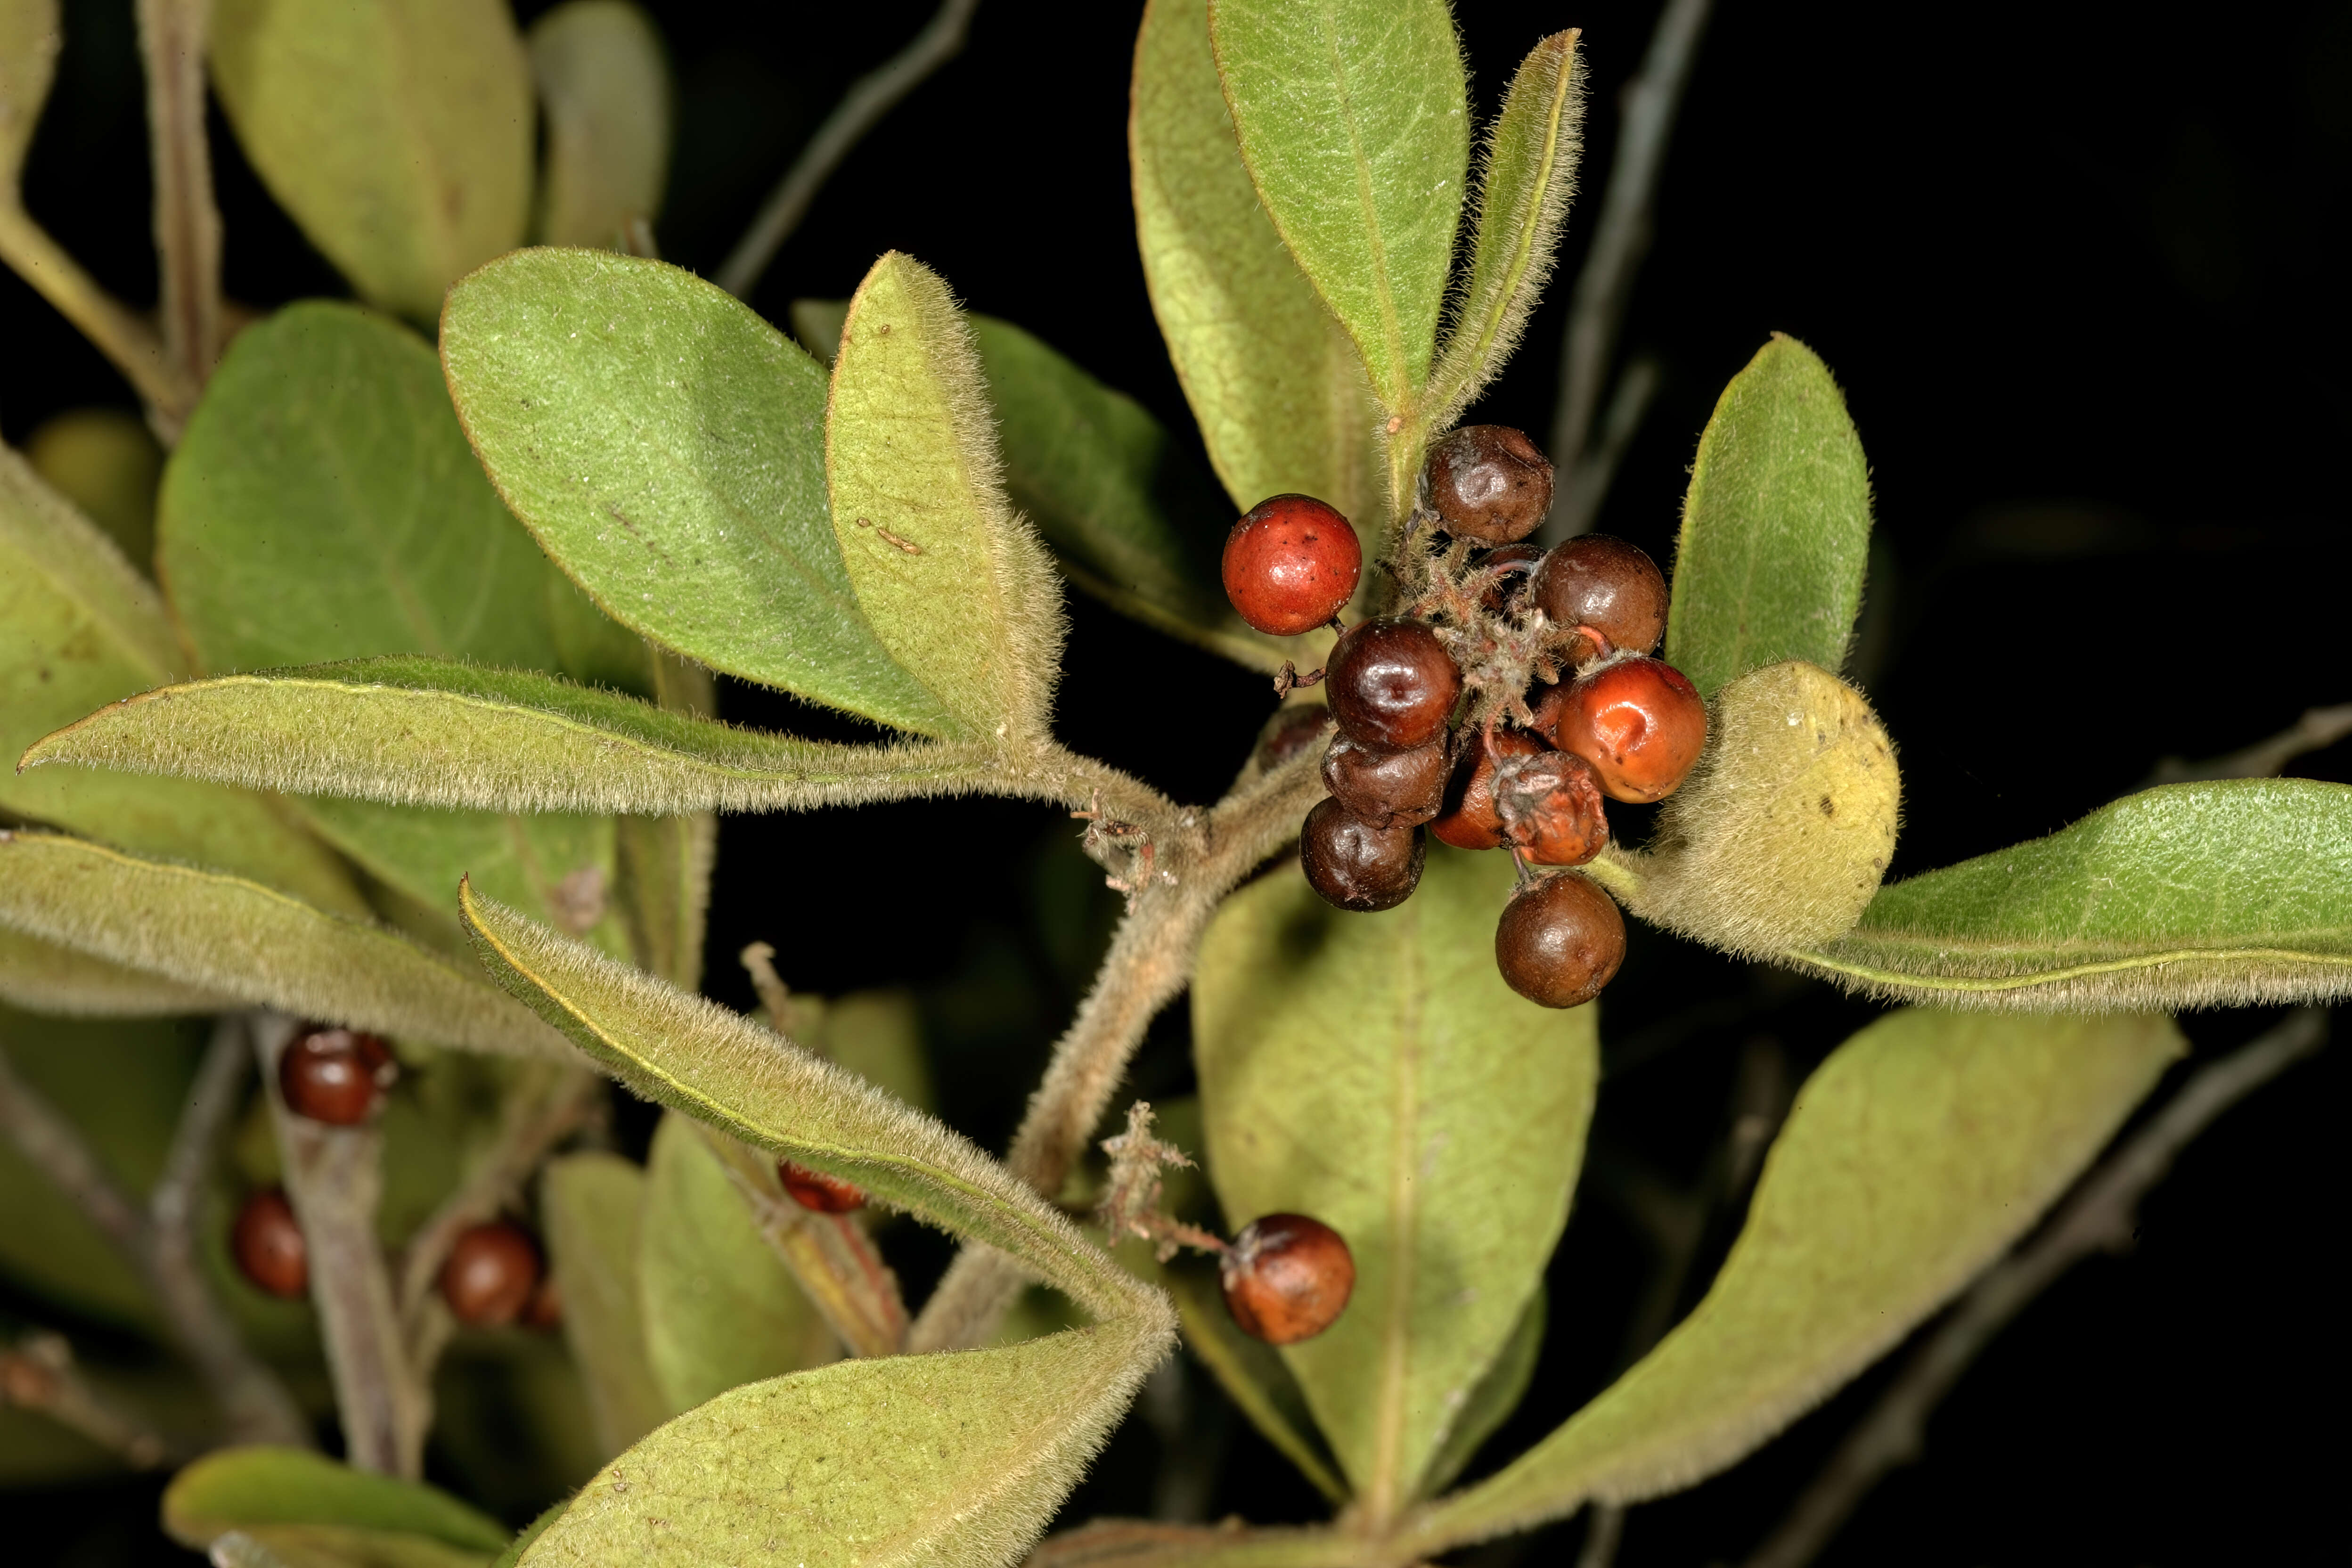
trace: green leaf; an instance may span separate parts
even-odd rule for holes
[[[249,1447],[215,1451],[181,1470],[163,1495],[163,1529],[183,1544],[201,1550],[228,1530],[282,1524],[336,1525],[419,1536],[488,1555],[503,1548],[509,1533],[499,1522],[436,1488],[358,1470],[312,1452],[284,1447]]]
[[[1159,1277],[1177,1305],[1186,1345],[1255,1427],[1334,1506],[1346,1502],[1349,1489],[1317,1424],[1297,1379],[1276,1349],[1241,1331],[1224,1303],[1217,1266],[1213,1260],[1181,1257],[1160,1268]],[[1150,1249],[1139,1246],[1136,1249],[1148,1258]]]
[[[1392,416],[1411,415],[1430,373],[1464,196],[1468,161],[1466,85],[1451,14],[1444,0],[1333,0],[1307,6],[1287,0],[1211,0],[1210,30],[1217,68],[1241,151],[1262,204],[1298,265],[1354,342],[1375,390]]]
[[[717,817],[708,812],[687,816],[623,816],[617,822],[618,897],[635,959],[644,968],[690,992],[700,987],[710,883],[717,844]]]
[[[563,1302],[563,1331],[585,1381],[601,1454],[618,1454],[673,1414],[648,1355],[638,1274],[646,1177],[635,1164],[608,1153],[592,1152],[562,1156],[548,1163],[541,1185],[541,1215],[550,1251],[551,1277]]]
[[[1677,545],[1664,654],[1706,696],[1748,670],[1788,659],[1803,659],[1834,672],[1843,666],[1860,604],[1871,524],[1869,479],[1861,444],[1832,374],[1811,349],[1777,332],[1723,393],[1699,442]]]
[[[944,283],[918,262],[893,251],[877,262],[853,298],[834,368],[826,417],[826,466],[834,531],[857,597],[882,644],[947,706],[955,733],[1024,742],[1045,737],[1065,631],[1057,584],[1039,540],[1006,503],[984,382],[969,331]]]
[[[670,158],[672,91],[660,39],[646,14],[625,0],[571,0],[541,16],[527,35],[530,62],[544,114],[545,148],[536,231],[541,243],[627,250],[633,225],[649,225],[658,214]]]
[[[1508,858],[1433,849],[1416,897],[1396,910],[1371,916],[1339,912],[1318,899],[1290,867],[1235,895],[1219,912],[1204,939],[1194,992],[1195,1052],[1208,1132],[1208,1168],[1228,1219],[1237,1226],[1271,1211],[1311,1214],[1347,1237],[1358,1268],[1353,1300],[1324,1334],[1283,1351],[1367,1512],[1390,1518],[1409,1500],[1465,1405],[1511,1339],[1564,1224],[1593,1100],[1597,1067],[1595,1009],[1544,1010],[1513,994],[1496,972],[1493,931],[1512,888]]]
[[[436,1044],[508,1054],[562,1054],[562,1047],[535,1018],[467,970],[378,925],[320,910],[257,883],[216,872],[132,857],[98,845],[47,833],[0,832],[0,926],[243,1003]]]
[[[1509,1418],[1523,1399],[1533,1378],[1545,1337],[1549,1310],[1548,1289],[1539,1282],[1505,1348],[1473,1393],[1423,1478],[1422,1490],[1424,1497],[1443,1493],[1476,1455],[1483,1445]]]
[[[1706,1297],[1651,1353],[1553,1434],[1495,1477],[1436,1506],[1407,1543],[1424,1555],[1567,1514],[1585,1500],[1633,1501],[1689,1486],[1738,1460],[1885,1352],[2013,1243],[2083,1170],[2184,1047],[2178,1031],[2161,1016],[1990,1019],[1912,1009],[1880,1020],[1849,1040],[1805,1084],[1767,1161],[1743,1230]]]
[[[475,0],[218,0],[209,28],[212,82],[249,162],[314,245],[371,300],[418,321],[433,319],[449,285],[467,271],[520,242],[528,210],[534,124],[528,63],[506,5]]]
[[[836,1353],[833,1334],[766,1241],[725,1168],[688,1120],[670,1112],[655,1133],[647,1171],[639,1241],[638,1280],[647,1359],[671,1411],[688,1410],[730,1389],[818,1364]]]
[[[225,1534],[213,1544],[212,1556],[222,1568],[488,1568],[493,1554],[457,1547],[411,1533],[320,1524],[263,1525]]]
[[[75,950],[0,926],[0,1001],[33,1013],[63,1016],[150,1017],[229,1011],[236,1004],[217,993],[101,960]]]
[[[815,363],[737,300],[689,273],[656,262],[587,251],[538,250],[505,257],[453,289],[443,328],[444,372],[467,432],[499,492],[546,550],[614,617],[660,644],[719,669],[903,729],[935,734],[951,726],[940,699],[894,661],[863,613],[828,521],[823,442],[825,378]]]
[[[2299,779],[2195,782],[2149,790],[2107,805],[2061,832],[1884,888],[1849,935],[1791,958],[1853,989],[1951,1007],[2083,1011],[2327,1000],[2352,994],[2352,786]]]
[[[1489,132],[1480,163],[1474,242],[1467,284],[1433,377],[1426,424],[1433,430],[1443,429],[1500,370],[1517,346],[1553,268],[1557,244],[1573,191],[1580,155],[1584,85],[1576,29],[1549,37],[1538,44],[1516,73],[1498,118]]]
[[[56,60],[62,45],[58,0],[0,0],[0,204],[16,206],[21,167],[54,79]]]
[[[1137,45],[1129,143],[1139,247],[1152,306],[1212,461],[1235,507],[1246,509],[1273,495],[1293,491],[1318,496],[1349,517],[1370,541],[1385,517],[1386,493],[1378,434],[1381,421],[1351,345],[1298,269],[1261,205],[1241,156],[1211,49],[1206,0],[1150,0]]]
[[[26,440],[24,457],[46,481],[113,540],[129,562],[142,573],[152,571],[156,496],[164,455],[152,432],[139,416],[123,408],[100,406],[67,410],[44,420]]]
[[[936,1112],[936,1099],[918,1005],[912,993],[901,990],[876,990],[854,993],[825,1002],[818,1034],[824,1056],[903,1103],[927,1112]]]

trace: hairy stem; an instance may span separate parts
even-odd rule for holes
[[[175,431],[194,401],[194,389],[167,358],[162,340],[148,324],[95,281],[40,225],[26,214],[11,194],[0,197],[0,258],[75,326],[112,363],[161,421]]]
[[[163,351],[182,384],[200,390],[212,373],[220,348],[222,227],[214,196],[205,130],[205,51],[211,0],[137,0],[137,22],[147,81],[154,197],[153,225],[159,261]],[[164,420],[174,437],[188,409]]]

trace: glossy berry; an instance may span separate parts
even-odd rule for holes
[[[255,1193],[244,1204],[233,1225],[230,1247],[240,1272],[256,1287],[271,1295],[289,1300],[303,1296],[308,1285],[307,1244],[284,1192],[273,1188]]]
[[[1625,929],[1622,916],[1611,898],[1585,876],[1572,872],[1546,877],[1522,889],[1507,905],[1496,931],[1496,963],[1503,978],[1518,994],[1544,1006],[1569,1008],[1593,999],[1616,973],[1625,952]]]
[[[1336,1230],[1309,1216],[1276,1213],[1251,1222],[1235,1237],[1220,1263],[1223,1294],[1234,1322],[1250,1336],[1276,1345],[1295,1343],[1320,1333],[1336,1321],[1347,1306],[1355,1279],[1355,1267],[1347,1243]]]
[[[1381,617],[1359,623],[1337,641],[1327,664],[1327,695],[1341,732],[1365,745],[1392,750],[1412,749],[1440,739],[1462,688],[1461,673],[1433,630],[1425,622],[1402,617]]]
[[[1703,752],[1707,731],[1706,705],[1685,676],[1663,661],[1640,657],[1607,665],[1548,695],[1536,710],[1537,721],[1558,749],[1576,753],[1592,764],[1605,794],[1616,800],[1640,803],[1660,800],[1677,788]]]
[[[1539,525],[1551,504],[1554,484],[1554,466],[1523,432],[1507,426],[1466,426],[1442,438],[1431,450],[1424,465],[1427,500],[1449,534],[1486,544],[1507,544],[1525,538]]]
[[[863,1206],[867,1200],[863,1191],[854,1184],[785,1159],[778,1162],[779,1175],[787,1194],[803,1208],[824,1214],[837,1215],[852,1212]]]
[[[1449,772],[1446,747],[1440,742],[1402,752],[1370,748],[1342,735],[1334,738],[1323,760],[1322,777],[1330,795],[1354,819],[1375,828],[1411,827],[1428,822],[1440,809]]]
[[[1328,623],[1348,602],[1357,586],[1362,564],[1361,546],[1349,521],[1326,503],[1308,496],[1286,494],[1265,500],[1234,524],[1223,549],[1221,574],[1230,601],[1247,625],[1274,636],[1296,636]]]
[[[521,1227],[502,1220],[472,1226],[459,1234],[440,1272],[439,1284],[443,1299],[459,1322],[478,1326],[506,1325],[521,1318],[537,1295],[543,1273],[538,1247]]]
[[[1546,750],[1543,742],[1532,734],[1515,729],[1496,728],[1490,736],[1483,730],[1469,731],[1454,764],[1442,812],[1432,823],[1429,830],[1443,842],[1459,848],[1479,850],[1497,848],[1504,843],[1504,828],[1493,788],[1498,762],[1532,756]]]
[[[1576,867],[1591,861],[1610,841],[1601,788],[1592,767],[1580,757],[1567,752],[1547,751],[1529,757],[1505,760],[1496,770],[1493,790],[1504,841],[1520,848],[1527,860],[1546,865]]]
[[[1326,900],[1341,909],[1358,912],[1374,912],[1395,907],[1412,895],[1421,877],[1426,851],[1421,833],[1412,826],[1373,827],[1357,820],[1335,799],[1325,799],[1309,811],[1301,832],[1300,859],[1308,883]]]
[[[367,1120],[381,1103],[382,1095],[398,1077],[398,1066],[383,1041],[375,1036],[334,1026],[312,1024],[297,1035],[280,1056],[278,1084],[288,1109],[310,1120],[336,1126],[356,1125]]]
[[[1594,648],[1586,638],[1587,658],[1617,651],[1645,655],[1654,651],[1664,629],[1668,603],[1666,584],[1653,560],[1637,546],[1609,535],[1585,534],[1555,547],[1537,570],[1529,597],[1553,625],[1563,627],[1589,626],[1607,639],[1609,647]]]
[[[1546,554],[1542,548],[1533,542],[1507,545],[1485,553],[1473,563],[1475,568],[1498,572],[1496,581],[1481,595],[1480,604],[1488,613],[1502,614],[1516,611],[1526,601],[1534,574]]]

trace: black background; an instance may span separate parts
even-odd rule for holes
[[[1727,5],[1712,23],[1693,76],[1624,338],[1666,374],[1600,521],[1668,562],[1685,470],[1715,395],[1772,330],[1801,337],[1837,372],[1873,464],[1878,530],[1860,677],[1901,746],[1907,803],[1898,876],[2050,831],[2146,781],[2160,757],[2216,755],[2283,729],[2307,705],[2348,700],[2346,329],[2342,243],[2352,177],[2352,6],[2043,6],[2006,10]],[[1822,1562],[1945,1564],[2342,1561],[2343,1294],[2323,1259],[2340,1249],[2342,1053],[2305,1067],[2221,1122],[2146,1205],[2137,1251],[2082,1267],[2004,1334],[1935,1419],[1925,1462],[1885,1483]],[[1126,182],[1124,123],[1136,5],[986,0],[967,51],[857,148],[752,298],[779,321],[794,296],[845,296],[881,249],[904,248],[942,271],[972,307],[1022,322],[1193,437],[1143,290]],[[921,993],[952,1121],[1000,1147],[1117,911],[1066,824],[1039,807],[962,803],[726,823],[710,946],[713,994],[748,1005],[731,954],[755,936],[776,942],[787,981],[827,993],[897,982]],[[656,5],[680,83],[680,125],[663,253],[708,272],[847,79],[897,49],[929,9],[904,0],[846,6]],[[1672,940],[1641,932],[1603,1023],[1612,1055],[1595,1142],[1686,1179],[1717,1137],[1741,1047],[1769,1039],[1802,1070],[1874,1012],[1811,984],[1778,987]],[[1077,601],[1059,712],[1063,738],[1193,801],[1214,798],[1272,702],[1263,682]],[[26,204],[103,281],[134,301],[153,297],[142,111],[127,0],[72,0],[58,86],[28,167]],[[1583,187],[1552,300],[1475,416],[1548,430],[1565,301],[1614,148],[1616,95],[1647,46],[1652,4],[1462,3],[1475,107],[1489,113],[1519,56],[1544,31],[1580,25],[1593,86]],[[1626,1223],[1588,1194],[1552,1269],[1552,1329],[1535,1389],[1478,1468],[1530,1442],[1608,1379],[1644,1262]],[[1734,1561],[1759,1541],[1883,1380],[1882,1372],[1719,1480],[1633,1513],[1620,1561],[1631,1566]],[[0,277],[0,434],[16,442],[58,408],[132,400],[105,363],[13,276]],[[215,120],[230,292],[262,306],[344,289],[266,195]],[[7,1500],[11,1561],[91,1564],[170,1557],[145,1539],[142,1482]],[[1196,1424],[1224,1434],[1211,1514],[1313,1518],[1313,1495],[1206,1394]],[[1157,1440],[1131,1421],[1066,1516],[1150,1510]],[[1135,1073],[1145,1093],[1181,1093],[1189,1081],[1181,1006],[1157,1026]],[[814,733],[850,731],[790,700],[730,686],[728,716]],[[2222,1011],[2186,1020],[2201,1058],[2258,1031],[2274,1013]],[[1713,1002],[1730,1021],[1635,1063],[1623,1047]],[[1563,1560],[1582,1531],[1574,1522],[1478,1560]],[[2352,744],[2291,771],[2352,780]],[[920,1283],[945,1256],[919,1243],[899,1260]]]

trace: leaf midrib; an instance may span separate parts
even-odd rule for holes
[[[1359,128],[1343,55],[1338,43],[1337,0],[1323,0],[1317,9],[1329,55],[1339,117],[1347,132],[1351,162],[1356,174],[1360,205],[1366,226],[1368,247],[1382,333],[1392,373],[1407,378],[1392,389],[1391,401],[1402,405],[1411,376],[1391,279],[1387,247],[1372,185],[1372,174]]]

